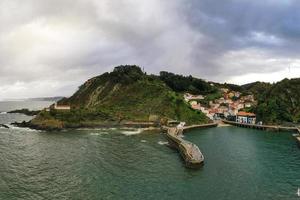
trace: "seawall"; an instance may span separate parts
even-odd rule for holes
[[[188,126],[183,128],[185,129],[181,130],[180,130],[174,127],[163,127],[164,130],[166,130],[166,136],[171,146],[178,150],[182,157],[184,161],[187,168],[197,168],[201,167],[204,163],[204,157],[198,146],[182,138],[182,132],[185,131],[201,128],[217,127],[215,126],[217,126],[216,122],[211,124],[199,125]]]
[[[298,146],[300,147],[300,128],[294,127],[287,127],[279,126],[265,125],[247,124],[240,123],[224,120],[222,121],[225,123],[230,124],[236,126],[245,128],[249,128],[261,130],[274,131],[287,131],[294,132],[298,133],[294,135]]]
[[[224,123],[236,126],[245,128],[249,128],[261,130],[274,131],[287,131],[298,132],[297,128],[295,127],[284,127],[280,126],[266,125],[247,124],[243,123],[234,122],[232,121],[222,120]]]

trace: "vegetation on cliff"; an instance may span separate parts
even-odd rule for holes
[[[300,78],[296,79],[285,79],[272,85],[267,84],[265,88],[261,91],[256,94],[258,101],[258,105],[255,109],[256,114],[257,114],[257,119],[269,124],[287,123],[285,122],[296,123],[300,123]]]
[[[57,103],[62,105],[66,104],[71,105],[71,111],[64,111],[52,110],[49,112],[43,111],[37,117],[30,122],[34,125],[44,125],[51,121],[51,126],[68,127],[93,126],[97,125],[118,124],[124,121],[147,122],[151,121],[157,123],[169,119],[184,121],[190,124],[199,124],[209,122],[204,114],[199,111],[193,110],[184,100],[181,94],[177,93],[169,87],[157,76],[145,74],[138,66],[127,66],[116,67],[112,72],[103,74],[99,76],[90,79],[83,84],[74,95],[69,98],[64,98]]]
[[[187,76],[179,75],[164,71],[163,70],[160,74],[159,78],[164,82],[173,90],[176,92],[188,92],[194,94],[200,94],[204,95],[214,93],[218,92],[218,88],[205,81],[201,79],[190,76]]]

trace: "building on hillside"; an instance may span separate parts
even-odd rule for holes
[[[236,116],[236,122],[240,123],[255,124],[256,122],[256,115],[254,113],[242,112],[238,112]]]
[[[214,120],[220,120],[225,118],[225,117],[224,113],[222,113],[218,112],[214,114],[213,117]]]
[[[244,101],[248,101],[253,102],[254,100],[254,96],[252,95],[246,95],[248,96],[244,96],[243,99]]]
[[[233,98],[235,95],[235,93],[233,92],[229,92],[228,95],[229,98]]]
[[[56,110],[67,111],[71,110],[71,109],[70,105],[59,105],[56,103],[52,105],[51,104],[50,109]]]
[[[225,88],[220,88],[220,90],[224,93],[228,93],[229,89]]]
[[[199,104],[194,104],[190,106],[195,110],[201,110],[201,105]]]
[[[253,103],[251,102],[245,102],[244,105],[245,108],[249,108],[252,107]]]
[[[185,93],[187,94],[184,94],[184,98],[186,102],[190,101],[191,100],[203,100],[204,98],[204,96],[202,95],[193,95],[189,93]]]

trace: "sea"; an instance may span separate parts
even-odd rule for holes
[[[198,145],[205,157],[205,164],[200,170],[186,169],[179,154],[173,149],[169,148],[168,143],[163,134],[158,131],[144,131],[137,129],[85,129],[67,130],[59,132],[48,132],[14,127],[9,124],[15,121],[29,120],[32,118],[19,114],[6,114],[7,111],[21,108],[40,109],[51,104],[52,102],[19,101],[17,102],[0,102],[0,124],[8,124],[10,128],[0,128],[0,200],[7,200],[70,200],[88,200],[109,199],[116,200],[154,199],[187,200],[192,199],[215,200],[299,200],[300,198],[296,193],[300,185],[300,151],[291,133],[287,132],[270,132],[232,127],[222,127],[194,130],[185,134],[184,138]]]

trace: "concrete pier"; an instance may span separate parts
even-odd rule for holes
[[[273,131],[289,131],[298,133],[299,134],[295,134],[295,138],[298,145],[300,148],[300,128],[294,127],[289,127],[277,126],[265,125],[247,124],[240,123],[224,120],[223,121],[224,123],[240,127],[256,129],[262,130]]]
[[[171,146],[177,149],[180,153],[184,161],[187,168],[197,168],[201,167],[204,163],[204,157],[198,146],[188,141],[184,140],[181,136],[182,136],[182,132],[185,131],[198,128],[202,128],[215,127],[218,125],[214,123],[210,124],[202,125],[197,125],[184,127],[184,129],[180,130],[174,127],[162,127],[167,131],[166,136]]]
[[[280,126],[264,125],[250,124],[234,122],[232,121],[222,120],[224,123],[236,126],[245,128],[249,128],[261,130],[272,131],[288,131],[297,132],[297,128],[295,127],[284,127]]]

